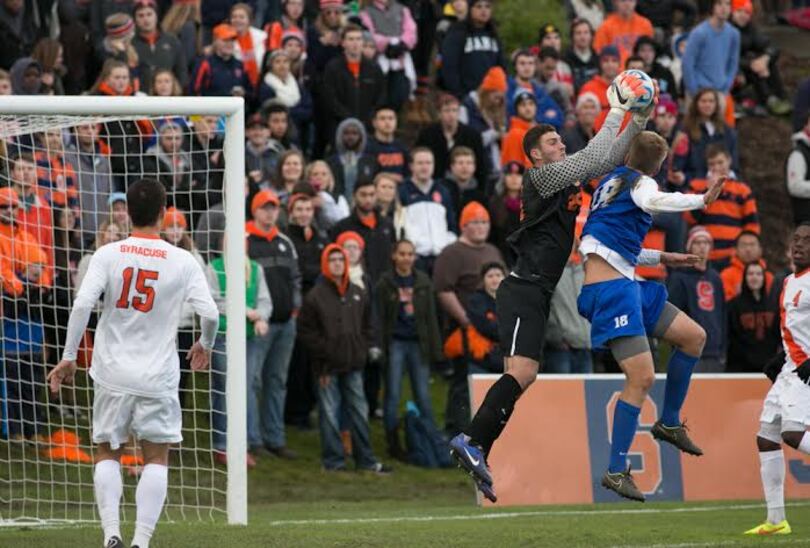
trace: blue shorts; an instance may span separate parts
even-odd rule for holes
[[[665,286],[657,282],[636,281],[622,278],[583,286],[577,302],[579,314],[591,322],[591,340],[593,349],[603,349],[609,341],[619,337],[638,336],[651,336],[666,303],[668,295]]]

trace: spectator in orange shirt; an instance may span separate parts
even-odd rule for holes
[[[619,73],[622,65],[619,51],[615,46],[609,45],[604,47],[600,50],[599,63],[600,72],[583,85],[579,93],[580,96],[589,92],[595,94],[600,102],[601,110],[607,112],[610,108],[607,98],[607,91],[610,85]]]
[[[728,179],[718,200],[704,209],[684,213],[685,217],[690,226],[697,224],[705,226],[713,237],[714,246],[708,258],[718,270],[727,266],[734,253],[734,244],[740,233],[747,230],[755,234],[760,234],[760,227],[756,201],[750,187],[744,182],[737,180],[735,174],[731,169],[731,154],[722,146],[717,144],[708,146],[706,156],[710,174]],[[709,184],[706,178],[691,180],[688,192],[695,193],[705,192]]]
[[[65,159],[62,130],[58,128],[52,128],[36,135],[40,147],[35,154],[35,158],[37,165],[37,182],[40,194],[52,205],[68,205],[75,208],[79,205],[76,173],[73,165]]]
[[[606,18],[596,32],[594,40],[594,49],[601,51],[606,45],[612,45],[618,48],[623,66],[627,58],[632,53],[638,38],[642,36],[652,37],[654,33],[653,27],[649,19],[640,15],[635,12],[636,0],[614,0],[614,12]]]
[[[26,280],[33,281],[43,286],[49,286],[51,281],[50,274],[44,266],[48,259],[34,236],[22,228],[16,216],[17,210],[22,204],[16,192],[11,188],[1,188],[0,193],[0,284],[4,296],[21,297],[26,289]],[[4,316],[14,311],[4,310]]]
[[[774,275],[767,269],[767,265],[762,256],[762,249],[759,234],[751,231],[743,231],[738,235],[734,251],[735,255],[731,258],[729,266],[722,270],[720,276],[723,283],[725,300],[729,301],[740,294],[746,266],[751,263],[759,263],[765,271],[765,293],[770,292],[774,281]]]
[[[512,98],[515,114],[510,120],[509,130],[503,140],[501,155],[501,167],[512,161],[520,162],[527,168],[532,167],[532,163],[525,154],[523,147],[523,139],[530,128],[536,125],[537,104],[535,95],[530,91],[524,88],[519,88]]]
[[[16,158],[11,160],[9,172],[12,186],[20,201],[20,206],[17,210],[16,220],[21,228],[32,235],[43,249],[51,251],[53,246],[52,225],[52,211],[47,202],[40,196],[37,180],[36,164],[33,157],[30,153],[23,153]]]

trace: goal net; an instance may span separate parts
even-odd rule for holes
[[[0,525],[43,524],[96,521],[98,517],[93,492],[94,447],[91,441],[93,384],[88,373],[92,357],[96,310],[81,341],[77,382],[52,395],[44,378],[62,355],[70,309],[93,252],[101,245],[127,237],[130,229],[125,197],[128,185],[142,178],[155,178],[165,185],[170,210],[164,221],[162,238],[190,251],[213,276],[226,276],[225,316],[245,318],[244,197],[244,116],[241,98],[171,98],[17,97],[0,100],[0,211],[0,274],[2,334],[0,348]],[[245,403],[245,322],[227,322],[227,333],[219,333],[210,371],[191,373],[184,355],[199,335],[199,322],[190,308],[182,311],[177,340],[181,366],[180,400],[183,410],[183,442],[170,448],[169,487],[163,520],[224,520],[246,524]],[[121,519],[134,521],[135,488],[143,462],[134,439],[129,440],[121,463],[125,483]]]

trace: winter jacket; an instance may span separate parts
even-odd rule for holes
[[[377,173],[379,168],[374,157],[365,152],[367,139],[367,135],[364,125],[358,120],[354,118],[347,118],[338,124],[335,136],[335,145],[336,153],[327,160],[335,180],[335,185],[333,191],[335,195],[341,195],[348,201],[352,200],[355,186],[361,181],[372,181]],[[353,125],[358,129],[362,137],[357,151],[349,151],[344,147],[342,135],[346,128]],[[348,176],[350,171],[354,171],[354,179],[350,180]]]
[[[431,202],[443,208],[442,212],[445,216],[447,229],[453,232],[458,232],[458,219],[451,195],[447,188],[438,180],[432,181],[430,186],[425,193],[410,178],[399,185],[398,191],[400,203],[406,207],[419,202]],[[437,209],[432,211],[440,211]]]
[[[416,254],[421,257],[436,257],[448,245],[454,242],[457,237],[455,233],[447,228],[446,210],[441,204],[430,201],[419,201],[405,207],[404,236],[414,244]]]
[[[365,222],[360,218],[355,208],[350,215],[333,226],[330,231],[330,237],[333,241],[344,231],[354,231],[361,235],[365,242],[364,254],[365,270],[374,285],[382,274],[390,269],[392,249],[395,238],[395,231],[391,220],[381,216],[375,211],[371,220]]]
[[[192,200],[192,210],[196,212],[204,211],[214,205],[222,202],[222,189],[224,173],[224,137],[216,133],[209,141],[204,140],[198,132],[193,132],[189,140],[189,149],[192,167],[191,174],[191,187],[194,191],[191,196]]]
[[[507,70],[502,44],[494,26],[491,22],[482,28],[475,28],[467,21],[461,21],[454,24],[448,31],[440,47],[441,66],[440,75],[443,84],[448,91],[461,99],[468,93],[478,88],[488,70],[494,66],[500,66]]]
[[[810,135],[803,130],[793,134],[793,149],[788,158],[786,168],[786,181],[788,193],[790,197],[793,212],[794,224],[810,221]]]
[[[439,327],[437,306],[434,288],[430,278],[421,271],[413,270],[414,281],[411,298],[413,321],[423,360],[427,363],[433,363],[443,360],[441,333]],[[395,331],[401,304],[400,288],[397,283],[394,272],[385,272],[375,287],[376,303],[379,321],[382,346],[383,351],[388,355],[391,343],[395,336]]]
[[[486,207],[487,201],[486,189],[474,177],[469,181],[462,188],[453,176],[449,175],[442,183],[450,195],[453,208],[459,215],[466,205],[473,201],[475,201]]]
[[[499,343],[500,339],[498,331],[498,324],[496,300],[483,289],[479,289],[470,296],[466,304],[465,309],[468,317],[475,330],[492,344],[490,351],[484,358],[479,360],[468,354],[468,360],[480,367],[495,373],[503,373],[503,361],[504,355]]]
[[[385,77],[380,69],[374,62],[363,59],[360,63],[359,75],[356,79],[350,71],[345,57],[341,56],[333,59],[328,63],[323,73],[323,82],[321,88],[324,92],[322,97],[326,110],[331,118],[333,127],[343,120],[350,117],[359,119],[363,124],[368,124],[376,107],[380,106],[385,102],[387,90]]]
[[[314,226],[306,228],[289,223],[286,232],[295,247],[298,258],[298,264],[302,280],[302,292],[304,296],[312,289],[321,273],[321,267],[320,263],[321,255],[329,240],[327,234]]]
[[[110,148],[110,161],[113,174],[122,178],[126,175],[129,180],[139,179],[144,171],[142,151],[145,137],[150,134],[153,128],[150,121],[117,120],[101,124],[99,137]],[[111,96],[118,96],[118,94],[104,82],[99,87],[96,95]],[[134,96],[134,90],[130,86],[121,96]]]
[[[592,137],[587,134],[578,121],[575,126],[563,132],[563,141],[566,146],[566,154],[569,155],[576,153],[585,148]]]
[[[569,261],[565,267],[551,299],[550,313],[546,329],[546,345],[553,349],[590,349],[590,323],[578,313],[577,299],[581,291],[584,280],[584,268],[581,262]]]
[[[37,39],[44,29],[37,29],[34,18],[34,14],[30,8],[35,2],[24,2],[21,16],[21,30],[19,34],[14,31],[11,19],[13,16],[0,5],[0,68],[8,70],[20,59],[31,53]]]
[[[544,123],[552,125],[559,130],[562,126],[564,122],[564,115],[562,111],[555,101],[536,80],[532,80],[531,85],[537,106],[536,123]],[[514,98],[516,93],[520,86],[515,78],[509,77],[506,98]],[[516,116],[515,100],[507,100],[507,117],[510,118]]]
[[[87,243],[94,241],[98,226],[109,217],[108,197],[113,189],[111,177],[111,169],[109,157],[99,151],[97,146],[95,152],[87,152],[79,149],[77,143],[71,143],[66,148],[65,157],[68,162],[76,167],[77,173],[78,206],[81,213],[81,227],[83,240]]]
[[[397,140],[387,143],[377,140],[374,136],[370,136],[366,145],[365,152],[374,157],[379,167],[379,172],[392,173],[401,176],[403,179],[409,175],[408,158],[409,160],[409,150],[401,141]]]
[[[269,184],[275,176],[277,161],[280,154],[278,148],[269,143],[261,150],[255,149],[250,142],[246,142],[245,147],[245,171],[248,175],[255,170],[261,172],[261,179],[259,183]]]
[[[491,233],[490,238],[494,245],[499,249],[505,260],[506,265],[510,268],[514,265],[516,258],[515,252],[511,245],[507,242],[507,237],[520,226],[521,204],[520,197],[509,198],[501,194],[496,194],[490,199],[488,209],[491,216]]]
[[[582,86],[594,76],[599,73],[599,69],[598,54],[592,50],[589,58],[585,60],[579,56],[573,48],[569,48],[563,55],[563,59],[571,68],[574,81],[574,89],[577,94],[580,92]]]
[[[234,57],[226,59],[213,54],[201,58],[195,65],[189,85],[189,94],[200,96],[231,96],[235,87],[243,88],[245,98],[251,97],[253,88],[245,71],[242,62]]]
[[[752,21],[747,26],[743,27],[732,25],[738,30],[740,37],[740,54],[739,63],[740,69],[746,70],[750,70],[750,63],[756,58],[767,54],[774,60],[779,54],[779,50],[772,46],[771,41],[768,36],[761,31]]]
[[[246,224],[247,237],[247,252],[249,257],[263,267],[266,281],[273,304],[273,310],[270,321],[276,323],[287,322],[301,306],[301,275],[298,265],[298,259],[293,242],[275,226],[270,232],[264,232],[251,221]]]
[[[728,332],[727,371],[757,373],[761,372],[768,361],[779,351],[781,342],[779,301],[779,291],[773,286],[770,291],[764,291],[759,301],[755,299],[750,289],[744,286],[742,292],[728,303]]]
[[[700,130],[702,134],[697,141],[690,136],[690,142],[689,153],[686,164],[684,168],[687,181],[696,178],[702,178],[706,176],[708,169],[705,156],[708,145],[717,143],[723,145],[726,150],[730,152],[732,160],[732,170],[739,173],[739,158],[737,144],[737,133],[735,129],[726,127],[721,132],[716,129],[712,135],[709,135],[705,124],[701,124]]]
[[[473,150],[476,161],[476,169],[475,176],[478,181],[488,181],[490,173],[493,167],[490,157],[486,154],[481,136],[478,132],[463,123],[459,123],[456,132],[453,136],[453,147],[449,146],[440,123],[435,123],[423,128],[418,135],[415,146],[425,146],[433,152],[435,164],[434,171],[434,176],[440,178],[447,174],[449,167],[449,154],[452,148],[459,146],[464,146]]]
[[[298,336],[307,349],[314,374],[318,376],[339,374],[359,370],[364,368],[373,338],[369,300],[364,290],[348,281],[348,266],[342,280],[334,281],[329,274],[327,261],[329,249],[341,249],[335,244],[330,244],[322,256],[322,272],[323,276],[305,298],[298,324]]]
[[[725,301],[729,301],[741,294],[743,283],[743,276],[746,265],[737,257],[733,256],[730,260],[730,264],[721,271],[720,275],[724,288]],[[774,278],[773,273],[768,270],[766,262],[761,258],[758,262],[765,271],[765,291],[770,292],[773,286]]]
[[[188,65],[183,48],[177,37],[168,33],[158,32],[154,40],[137,33],[133,39],[132,44],[138,55],[139,62],[138,73],[143,86],[147,91],[151,83],[154,72],[159,69],[170,69],[184,89],[188,82]]]
[[[667,287],[669,294],[669,301],[698,323],[706,332],[707,337],[701,358],[723,358],[726,353],[726,323],[727,319],[726,306],[723,296],[723,286],[719,273],[709,266],[704,272],[694,268],[682,269],[675,269],[670,273],[667,283]]]

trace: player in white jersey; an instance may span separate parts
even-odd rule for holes
[[[104,533],[104,547],[123,548],[119,522],[119,506],[123,488],[119,461],[123,445],[132,433],[140,442],[145,463],[136,492],[136,528],[131,547],[147,548],[164,503],[167,490],[169,446],[181,441],[181,411],[178,393],[180,372],[175,340],[182,306],[187,301],[201,318],[202,335],[188,353],[192,371],[206,370],[218,327],[219,315],[201,267],[191,254],[160,239],[159,235],[166,202],[164,186],[155,180],[143,179],[131,185],[127,193],[127,206],[133,229],[131,236],[125,240],[108,244],[96,251],[74,302],[67,328],[67,338],[61,361],[48,377],[52,392],[57,393],[62,383],[71,383],[75,377],[77,350],[91,313],[99,298],[103,295],[103,307],[97,328],[90,374],[94,381],[93,442],[98,444],[94,474],[95,494]]]
[[[744,532],[753,535],[791,534],[791,528],[785,516],[784,493],[785,466],[782,442],[810,456],[810,432],[806,431],[810,424],[810,223],[802,223],[794,232],[790,249],[796,272],[785,279],[780,300],[781,327],[785,359],[781,365],[773,360],[765,372],[774,383],[764,401],[757,441],[761,465],[761,476],[768,512],[765,523]]]

